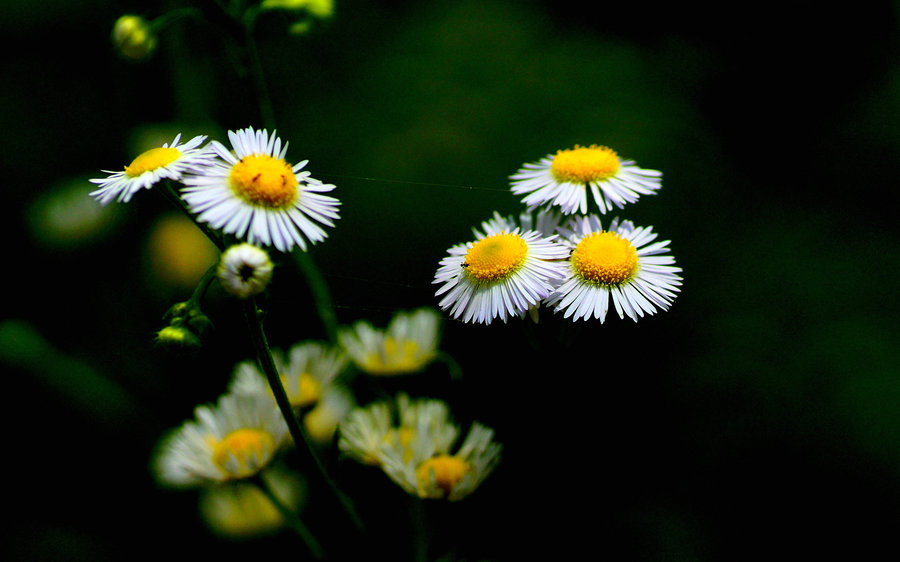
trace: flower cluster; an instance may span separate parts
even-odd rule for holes
[[[505,322],[546,305],[574,320],[596,318],[602,323],[613,306],[621,319],[627,316],[633,320],[669,308],[681,286],[680,269],[668,253],[668,241],[658,241],[651,227],[637,227],[631,221],[614,218],[604,227],[597,213],[587,214],[587,192],[590,188],[600,214],[636,201],[640,195],[654,194],[661,186],[661,172],[637,168],[631,160],[621,160],[610,148],[594,145],[559,151],[534,164],[527,164],[511,178],[513,194],[527,194],[522,202],[529,207],[518,218],[501,216],[498,212],[472,232],[476,240],[449,248],[447,257],[440,261],[433,283],[442,285],[435,294],[441,298],[439,304],[451,317],[466,322],[490,324],[495,318]]]

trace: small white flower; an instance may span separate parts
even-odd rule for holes
[[[263,292],[270,281],[274,270],[274,266],[265,250],[248,243],[243,243],[229,247],[223,252],[217,269],[217,273],[220,284],[231,294],[241,299],[245,299]]]
[[[568,254],[567,248],[558,243],[555,233],[548,236],[534,230],[523,231],[507,219],[495,213],[493,218],[482,223],[483,232],[473,229],[476,241],[457,245],[448,250],[449,256],[440,261],[433,283],[443,283],[435,295],[443,297],[438,305],[453,317],[463,321],[490,324],[495,317],[505,322],[510,317],[520,316],[547,297],[565,276],[564,261]]]
[[[206,139],[206,135],[196,136],[186,143],[179,144],[181,135],[177,134],[170,146],[167,142],[161,147],[152,148],[139,155],[122,171],[114,171],[102,170],[110,175],[106,178],[89,180],[101,187],[89,194],[104,205],[115,199],[123,203],[129,202],[133,195],[142,189],[148,189],[162,179],[179,180],[188,172],[198,172],[210,164],[216,156],[206,148],[197,148]]]
[[[436,310],[429,308],[422,308],[409,312],[402,311],[395,314],[384,331],[377,329],[368,321],[358,321],[350,328],[343,328],[339,331],[338,338],[341,344],[355,364],[364,371],[373,375],[402,375],[420,371],[437,356],[437,349],[440,337],[441,316]]]
[[[340,201],[323,193],[332,191],[336,186],[309,177],[309,172],[301,171],[308,161],[291,165],[285,159],[288,143],[283,143],[274,133],[270,136],[266,130],[247,129],[227,132],[233,148],[233,153],[218,141],[212,141],[211,146],[219,158],[209,167],[184,179],[183,198],[200,221],[253,244],[270,245],[283,252],[290,251],[295,245],[306,251],[308,242],[315,243],[325,239],[328,235],[321,225],[332,227],[339,216],[338,209]]]
[[[615,218],[607,230],[602,229],[599,217],[591,215],[570,221],[565,227],[560,228],[572,250],[568,265],[568,276],[548,300],[548,305],[555,306],[555,311],[565,310],[564,317],[574,320],[596,318],[603,322],[608,312],[610,298],[620,318],[627,316],[636,321],[645,314],[654,314],[657,309],[667,310],[673,301],[681,283],[681,268],[674,266],[674,258],[668,254],[669,241],[653,242],[657,236],[650,227],[635,227],[631,221],[620,222]]]
[[[661,186],[661,172],[637,167],[633,161],[620,159],[616,152],[607,147],[595,145],[583,147],[577,145],[571,149],[560,150],[534,163],[527,163],[514,175],[510,176],[512,193],[525,196],[522,201],[530,210],[543,205],[558,206],[563,214],[587,213],[587,189],[589,188],[601,214],[611,211],[614,206],[622,209],[625,203],[633,203],[642,195],[654,194]]]
[[[195,419],[186,422],[162,440],[154,460],[156,475],[161,484],[177,487],[195,486],[210,482],[221,482],[245,478],[256,474],[273,460],[287,432],[287,426],[274,401],[269,397],[253,394],[242,395],[226,394],[221,397],[215,406],[203,405],[195,408]]]

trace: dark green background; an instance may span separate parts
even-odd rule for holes
[[[620,216],[656,228],[684,269],[684,289],[669,312],[639,321],[572,324],[546,314],[538,326],[445,324],[442,348],[458,360],[464,378],[451,382],[443,366],[388,387],[447,398],[462,424],[476,418],[496,429],[504,459],[480,490],[459,504],[428,507],[436,530],[432,553],[456,559],[513,559],[548,548],[561,558],[587,549],[591,558],[615,560],[756,560],[778,554],[807,558],[836,553],[859,559],[872,549],[896,555],[900,508],[900,378],[896,291],[898,260],[897,206],[900,86],[897,5],[879,1],[831,11],[814,2],[762,2],[750,7],[684,3],[577,6],[556,1],[338,1],[336,18],[307,37],[288,37],[284,17],[261,18],[257,32],[280,135],[290,141],[289,160],[309,159],[313,176],[336,184],[343,215],[328,240],[310,252],[328,282],[341,323],[366,318],[383,325],[395,310],[437,304],[430,280],[447,247],[464,241],[495,209],[507,215],[521,210],[506,181],[523,163],[576,144],[600,143],[665,174],[661,192],[626,208]],[[43,243],[27,218],[34,202],[61,182],[117,168],[134,157],[128,145],[138,127],[169,122],[225,141],[224,130],[263,125],[241,57],[212,26],[188,20],[164,33],[154,59],[140,65],[117,59],[108,39],[112,24],[121,13],[161,14],[158,3],[19,1],[2,4],[3,86],[0,90],[5,293],[0,317],[26,323],[3,324],[5,512],[0,555],[9,560],[122,560],[141,554],[167,558],[302,555],[302,547],[287,534],[269,541],[229,544],[215,539],[197,518],[195,493],[157,490],[146,466],[159,435],[223,392],[233,363],[251,352],[228,301],[213,298],[214,338],[200,356],[174,357],[154,348],[152,338],[168,305],[189,296],[148,282],[144,253],[149,224],[167,207],[149,191],[118,209],[119,219],[108,236],[66,246]],[[337,553],[406,559],[412,554],[406,497],[382,475],[328,457],[374,530],[374,545],[354,540],[324,492],[312,491],[309,524]],[[286,269],[275,278],[267,327],[276,346],[323,335],[301,277]]]

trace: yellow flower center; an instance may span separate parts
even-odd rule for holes
[[[244,478],[253,475],[266,464],[275,450],[275,441],[271,434],[263,430],[251,428],[241,428],[230,433],[221,440],[213,444],[212,459],[215,465],[219,467],[228,478]]]
[[[491,282],[504,280],[521,267],[527,257],[528,245],[522,237],[516,234],[508,233],[492,234],[480,240],[469,249],[465,257],[464,266],[468,275],[475,280],[482,282]]]
[[[322,386],[318,380],[308,373],[303,372],[299,377],[297,385],[289,390],[289,398],[293,407],[298,408],[309,406],[317,402],[321,396]],[[282,384],[289,389],[287,378],[282,375]]]
[[[243,200],[253,205],[270,208],[285,208],[294,204],[298,196],[298,183],[290,165],[282,159],[278,159],[264,154],[255,154],[246,156],[233,166],[229,178],[230,185],[234,193]]]
[[[615,233],[603,231],[589,234],[583,238],[572,253],[571,262],[576,273],[586,281],[605,286],[618,285],[631,278],[637,269],[638,260],[635,248],[628,240],[620,237]]]
[[[552,160],[551,173],[558,182],[581,183],[596,182],[605,180],[615,175],[619,168],[619,159],[615,151],[605,146],[593,145],[589,147],[581,147],[577,145],[573,148],[558,151]]]
[[[170,147],[157,147],[144,152],[134,159],[131,164],[125,167],[125,174],[129,177],[136,177],[144,173],[167,165],[175,161],[182,155],[178,149]]]
[[[433,484],[441,489],[445,498],[471,469],[470,465],[458,457],[447,455],[439,455],[424,461],[416,470],[416,475],[419,491],[426,491]]]

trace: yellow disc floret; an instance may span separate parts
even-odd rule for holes
[[[125,174],[129,177],[136,177],[145,172],[154,170],[172,163],[180,157],[181,153],[178,149],[171,147],[158,147],[149,150],[141,154],[133,160],[131,164],[125,167]]]
[[[250,204],[263,207],[281,209],[293,205],[298,196],[298,183],[295,175],[290,165],[282,159],[278,159],[265,154],[253,154],[244,157],[233,166],[229,178],[230,186],[236,195]]]
[[[627,239],[619,237],[616,233],[603,231],[592,233],[584,237],[574,250],[571,257],[571,263],[575,271],[580,277],[589,282],[606,286],[618,285],[630,279],[636,271],[638,262],[636,251],[634,247]]]
[[[552,160],[551,173],[558,182],[584,183],[603,181],[615,175],[619,168],[620,162],[616,152],[606,146],[592,145],[588,148],[577,145],[571,149],[559,150]]]
[[[513,233],[501,233],[491,235],[476,242],[468,251],[465,257],[464,266],[468,275],[475,280],[482,282],[492,282],[504,280],[521,267],[525,261],[528,251],[528,245],[522,237]]]
[[[275,441],[271,434],[263,430],[251,428],[243,428],[231,432],[219,441],[213,443],[212,459],[214,464],[219,467],[226,476],[231,479],[243,478],[253,475],[265,465],[275,450]]]
[[[419,491],[422,495],[431,496],[428,492],[434,485],[442,492],[444,497],[450,494],[455,486],[471,471],[470,465],[457,456],[445,455],[439,455],[422,462],[416,470],[416,477]]]

